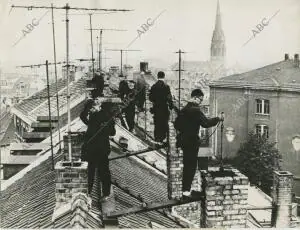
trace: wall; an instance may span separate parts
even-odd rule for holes
[[[223,157],[233,157],[239,149],[241,143],[242,143],[246,140],[248,132],[255,131],[255,124],[264,124],[269,126],[269,140],[273,142],[277,142],[277,146],[283,158],[283,169],[290,171],[297,177],[300,177],[300,151],[296,152],[293,148],[291,141],[293,136],[300,133],[299,127],[300,119],[300,95],[295,93],[275,91],[255,90],[224,88],[211,88],[210,103],[210,111],[213,116],[222,111],[226,113],[225,114],[223,144]],[[255,114],[256,110],[256,103],[255,99],[266,99],[270,100],[270,115],[259,115]],[[214,154],[217,154],[220,148],[220,128],[218,130],[213,138]],[[230,143],[226,140],[225,131],[227,127],[232,127],[235,131],[235,137],[234,141]],[[296,195],[300,197],[300,180],[295,181]]]
[[[19,164],[15,165],[16,164],[12,164],[8,165],[3,165],[3,176],[4,178],[2,179],[6,180],[13,176],[20,171],[26,167],[28,165],[23,165]]]

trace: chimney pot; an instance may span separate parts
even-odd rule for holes
[[[286,60],[284,61],[289,60],[289,54],[286,53],[284,57],[285,59],[283,60]]]

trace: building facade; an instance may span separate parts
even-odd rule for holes
[[[246,140],[249,132],[252,131],[260,135],[266,135],[270,141],[275,142],[282,156],[282,169],[291,171],[295,176],[295,183],[294,188],[298,197],[300,194],[300,135],[300,115],[300,78],[299,55],[295,54],[293,61],[286,54],[284,61],[273,64],[241,74],[233,75],[225,77],[211,83],[210,88],[210,105],[212,114],[216,114],[223,111],[226,115],[224,123],[224,128],[225,134],[223,143],[224,149],[223,153],[225,157],[233,157],[240,147],[240,144]],[[214,154],[217,155],[220,144],[220,133],[217,133],[214,138]]]

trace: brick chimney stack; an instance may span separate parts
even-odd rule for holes
[[[176,134],[174,126],[172,122],[169,122],[169,130],[170,154],[168,162],[167,160],[168,182],[168,193],[169,199],[182,199],[182,187],[183,165],[183,154],[181,149],[176,149]],[[182,217],[195,226],[200,227],[200,222],[201,216],[200,212],[201,208],[201,201],[196,201],[198,202],[193,202],[186,204],[173,207],[172,210],[173,213]],[[192,184],[192,190],[196,191],[200,191],[201,189],[200,173],[197,171]]]
[[[299,54],[295,54],[294,57],[294,61],[295,67],[299,68]]]
[[[167,163],[168,185],[168,195],[169,199],[180,199],[182,196],[182,185],[183,163],[183,155],[181,150],[176,148],[176,132],[174,126],[172,122],[169,122],[169,138],[170,148],[169,159],[167,159]]]
[[[202,204],[201,215],[201,227],[206,228],[210,228],[214,227],[221,228],[245,228],[246,224],[248,199],[248,186],[249,181],[247,177],[239,172],[237,169],[224,169],[224,171],[220,171],[219,168],[211,168],[207,171],[203,171],[202,178],[203,182],[202,185],[205,195],[205,199]]]
[[[293,176],[294,175],[287,171],[275,171],[274,173],[273,188],[272,194],[273,198],[273,203],[272,222],[272,226],[276,228],[286,228],[290,227],[291,222],[292,204],[292,194]]]
[[[55,194],[56,200],[56,208],[68,203],[71,201],[73,195],[80,192],[87,195],[88,189],[87,174],[87,170],[88,162],[75,162],[71,164],[71,162],[66,162],[60,161],[55,164],[56,178]]]

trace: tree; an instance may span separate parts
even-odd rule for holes
[[[255,184],[268,194],[272,193],[271,192],[271,188],[273,184],[273,170],[280,170],[280,164],[281,156],[278,149],[275,146],[275,142],[270,142],[266,136],[261,136],[250,132],[247,141],[244,143],[242,143],[236,157],[232,160],[232,164],[237,168],[249,178],[250,183]]]

